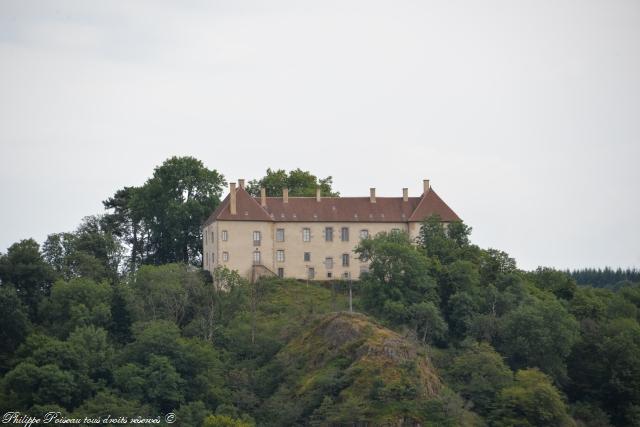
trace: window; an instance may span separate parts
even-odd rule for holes
[[[211,231],[211,235],[210,242],[213,243],[214,241],[214,233],[215,232]]]
[[[341,240],[344,241],[349,241],[349,228],[347,227],[342,227],[341,230]]]
[[[360,237],[361,239],[365,239],[369,237],[369,231],[366,229],[362,229],[364,230],[360,230]]]
[[[253,260],[254,264],[260,264],[261,260],[261,255],[259,251],[255,251],[254,253],[253,251]]]
[[[329,269],[333,268],[333,258],[331,257],[326,257],[325,260],[325,266],[328,270]]]
[[[400,229],[398,228],[393,228],[391,231],[394,233],[399,233],[400,231]]]
[[[342,266],[349,266],[349,259],[350,257],[348,253],[344,253],[346,254],[342,254]]]
[[[328,279],[332,278],[332,272],[327,272],[327,278],[330,278]]]
[[[277,272],[279,278],[283,278],[284,276],[284,268],[279,268],[278,267]]]
[[[261,232],[259,231],[254,231],[253,234],[253,242],[254,246],[260,246],[261,240]]]
[[[214,263],[214,254],[212,251],[211,256],[211,263]]]
[[[277,250],[276,253],[276,258],[277,262],[284,262],[285,260],[285,255],[284,250]]]
[[[280,242],[284,242],[285,238],[285,230],[282,228],[278,228],[276,231],[276,241]]]
[[[311,239],[311,233],[310,228],[303,228],[303,241],[305,242],[309,242]]]
[[[227,230],[223,230],[222,233],[222,240],[224,241],[228,241],[228,232]]]
[[[331,227],[325,227],[325,240],[328,242],[333,241],[333,228]]]
[[[344,272],[343,275],[343,279],[350,279],[350,273],[348,272]]]
[[[308,278],[311,280],[315,278],[315,269],[313,267],[309,267],[308,270]]]
[[[205,260],[206,258],[205,265],[208,266],[209,264],[209,255],[207,252],[206,255]]]
[[[309,262],[311,259],[311,253],[309,252],[304,252],[304,260],[305,262]]]
[[[224,262],[230,261],[229,260],[229,253],[227,252],[223,252],[222,257]]]

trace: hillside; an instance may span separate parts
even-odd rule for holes
[[[296,337],[277,354],[276,363],[283,367],[282,383],[274,394],[265,403],[265,411],[273,413],[274,425],[287,425],[306,420],[323,420],[331,422],[372,422],[376,424],[409,425],[428,421],[429,405],[442,389],[442,384],[423,348],[419,347],[364,315],[340,312],[327,314],[320,319],[315,326]],[[283,411],[279,405],[283,402],[295,402],[293,410],[288,413],[289,419],[280,418]]]

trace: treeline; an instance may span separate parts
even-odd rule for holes
[[[622,269],[622,268],[613,269],[609,267],[605,267],[604,269],[586,268],[568,271],[565,271],[580,285],[592,286],[599,288],[605,288],[616,289],[621,287],[626,283],[640,283],[640,270],[633,268]]]

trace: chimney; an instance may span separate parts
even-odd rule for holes
[[[229,206],[231,215],[235,215],[237,214],[236,193],[236,184],[237,183],[234,182],[230,183],[230,204]]]
[[[244,189],[245,187],[245,179],[239,179],[238,181],[238,185],[239,187]]]
[[[424,179],[423,182],[423,194],[425,194],[429,191],[430,187],[430,183],[429,179]]]
[[[316,201],[319,202],[321,201],[321,189],[319,186],[316,190]]]
[[[260,190],[261,190],[261,205],[262,207],[266,207],[267,204],[266,199],[266,190],[263,186]]]
[[[283,188],[282,193],[283,203],[288,203],[288,188]]]
[[[376,203],[376,197],[375,193],[376,189],[374,188],[370,188],[370,202],[372,203]]]
[[[402,189],[403,191],[403,201],[406,202],[408,201],[408,188],[404,188]]]

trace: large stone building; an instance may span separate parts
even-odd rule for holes
[[[403,189],[403,197],[377,197],[374,188],[370,189],[370,197],[322,197],[318,189],[316,197],[289,197],[285,188],[281,197],[267,197],[264,188],[259,198],[251,196],[244,188],[244,180],[239,180],[238,185],[231,183],[229,194],[203,225],[203,263],[206,270],[212,271],[219,266],[225,266],[252,280],[263,274],[276,274],[280,276],[303,279],[325,280],[350,278],[357,279],[368,267],[366,263],[360,261],[354,251],[360,240],[383,231],[401,230],[407,232],[413,240],[418,236],[422,220],[434,214],[439,215],[444,223],[460,220],[458,216],[436,193],[429,185],[429,180],[424,180],[424,191],[420,197],[409,197],[407,188]]]

